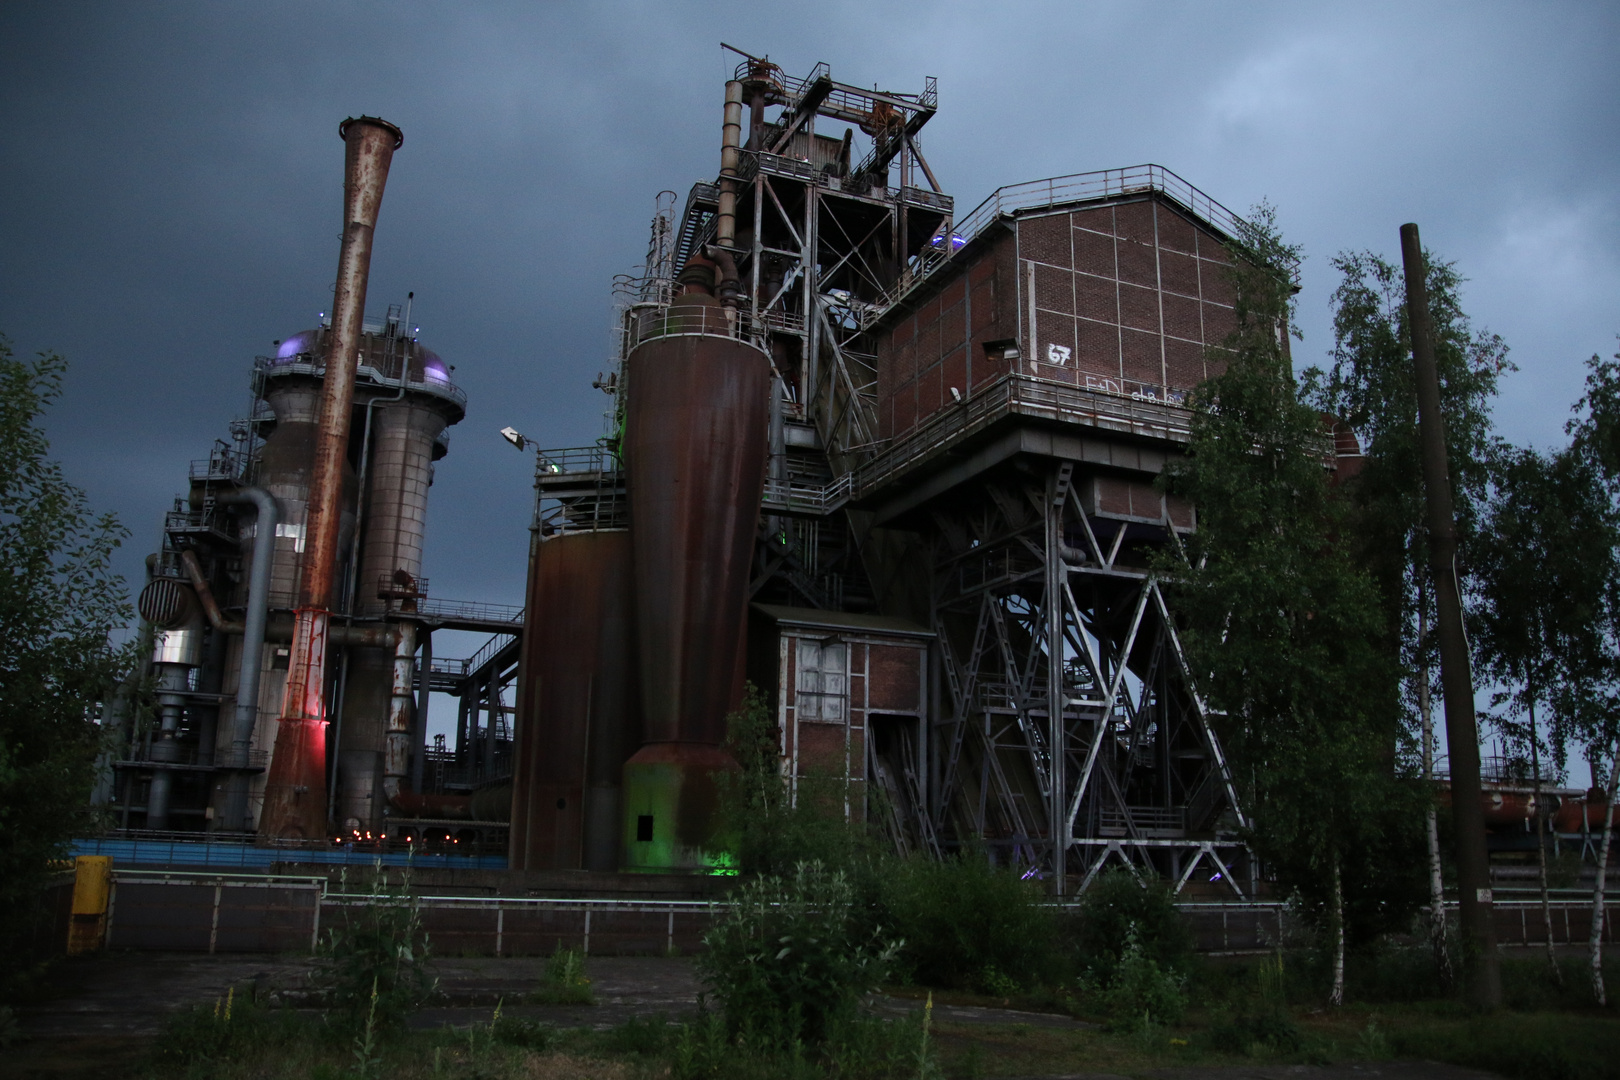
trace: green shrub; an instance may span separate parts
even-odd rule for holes
[[[724,1017],[715,1013],[705,1012],[691,1023],[683,1025],[678,1029],[670,1050],[670,1080],[708,1080],[720,1076],[732,1049]]]
[[[601,1047],[610,1052],[650,1057],[661,1054],[670,1048],[682,1029],[669,1023],[661,1017],[645,1018],[633,1017],[601,1034]]]
[[[1186,977],[1178,972],[1162,967],[1143,947],[1135,925],[1128,928],[1125,946],[1101,994],[1113,1028],[1124,1031],[1138,1025],[1175,1023],[1181,1019],[1187,1007]]]
[[[409,892],[409,878],[397,889],[390,887],[380,864],[375,868],[369,892],[361,900],[343,904],[340,925],[328,929],[320,951],[327,963],[317,971],[315,982],[330,1009],[356,1023],[372,1022],[384,1029],[399,1027],[408,1013],[428,999],[436,985],[428,970],[429,940],[423,929],[419,906]]]
[[[545,974],[540,986],[528,995],[530,1001],[543,1004],[594,1004],[594,994],[589,977],[585,974],[583,953],[574,949],[559,947],[548,961]]]
[[[1215,1018],[1206,1036],[1212,1048],[1227,1053],[1242,1055],[1254,1055],[1266,1052],[1289,1054],[1298,1052],[1303,1047],[1303,1039],[1297,1026],[1285,1009],[1264,1007],[1257,1010]]]
[[[721,1015],[707,1012],[692,1023],[677,1027],[669,1044],[670,1080],[820,1080],[940,1080],[942,1075],[930,1034],[930,1007],[905,1018],[890,1021],[852,1014],[830,1021],[826,1036],[816,1048],[800,1042],[781,1044],[746,1036],[730,1035]]]
[[[1056,925],[1037,885],[1021,880],[1015,872],[990,865],[983,857],[968,855],[937,862],[918,856],[897,864],[880,885],[880,902],[890,924],[904,929],[905,943],[900,955],[906,976],[924,985],[973,989],[1004,996],[1040,982],[1052,973]]]
[[[801,862],[817,862],[852,875],[862,875],[868,863],[883,856],[865,824],[848,820],[843,808],[850,789],[843,778],[825,775],[802,776],[798,781],[795,799],[780,769],[780,732],[774,711],[756,686],[747,683],[743,708],[727,716],[727,747],[741,768],[715,775],[719,795],[722,843],[740,875],[786,876]]]
[[[1615,1076],[1615,1062],[1620,1060],[1620,1029],[1610,1017],[1547,1014],[1524,1015],[1506,1011],[1473,1018],[1463,1024],[1437,1022],[1395,1027],[1387,1037],[1394,1054],[1477,1067],[1518,1080],[1596,1080]]]
[[[1123,867],[1101,873],[1082,896],[1077,914],[1070,921],[1072,949],[1083,976],[1099,984],[1108,984],[1133,934],[1142,953],[1165,971],[1185,971],[1191,950],[1191,937],[1173,902],[1173,894],[1168,884],[1156,878],[1139,879]]]
[[[212,1077],[220,1063],[268,1054],[292,1044],[307,1041],[308,1024],[295,1013],[260,1008],[247,996],[238,999],[233,989],[210,1005],[199,1006],[177,1013],[168,1020],[152,1047],[150,1062],[163,1077]]]
[[[733,904],[704,937],[705,951],[697,960],[699,975],[722,1006],[728,1032],[766,1046],[785,1047],[798,1043],[815,1046],[824,1040],[831,1024],[852,1015],[862,995],[883,982],[898,946],[880,931],[865,932],[854,905],[854,894],[847,876],[817,863],[800,863],[789,878],[763,878],[745,883],[733,895]]]
[[[543,1053],[550,1050],[557,1044],[558,1036],[556,1029],[546,1024],[521,1018],[498,1014],[491,1020],[490,1033],[494,1042],[506,1045]]]

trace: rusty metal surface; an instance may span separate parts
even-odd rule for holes
[[[386,741],[384,747],[384,772],[383,787],[385,797],[391,798],[399,792],[407,777],[415,706],[414,686],[416,639],[415,625],[407,621],[398,624],[399,638],[393,657],[391,693],[388,712]]]
[[[374,230],[393,153],[403,140],[398,128],[379,119],[365,117],[345,121],[339,131],[346,144],[344,229],[310,483],[299,596],[285,698],[266,787],[259,831],[269,837],[313,837],[326,832],[325,757],[326,634],[339,549],[339,534],[357,352],[361,339]]]
[[[537,544],[530,576],[528,610],[535,614],[526,631],[518,703],[510,865],[519,869],[616,869],[618,864],[618,794],[623,763],[638,743],[640,726],[633,655],[633,606],[630,534],[622,530],[562,535]]]
[[[767,461],[769,364],[763,352],[739,341],[715,337],[681,336],[644,342],[628,357],[630,387],[625,442],[634,553],[638,643],[647,742],[722,743],[738,674],[751,557]],[[686,305],[676,304],[669,313],[674,320]]]
[[[346,145],[344,230],[327,353],[311,483],[300,607],[330,609],[333,574],[339,554],[337,540],[342,472],[347,453],[358,354],[363,338],[363,324],[374,232],[394,150],[403,139],[397,128],[379,119],[364,117],[346,122],[340,130]]]

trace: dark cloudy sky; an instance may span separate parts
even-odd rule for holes
[[[1613,352],[1620,325],[1620,62],[1620,8],[1611,3],[959,3],[679,3],[7,2],[0,9],[0,329],[21,353],[54,348],[72,361],[67,394],[48,422],[57,454],[97,507],[115,510],[135,534],[120,568],[134,581],[187,468],[246,406],[250,360],[328,308],[339,245],[343,117],[380,114],[404,129],[379,223],[370,297],[374,315],[414,290],[422,340],[450,360],[471,400],[432,489],[426,566],[436,596],[521,603],[531,490],[528,461],[495,434],[508,423],[548,446],[581,445],[597,436],[606,399],[588,385],[607,355],[610,277],[640,261],[655,194],[716,173],[727,40],[802,75],[823,59],[840,81],[914,92],[938,75],[940,111],[921,139],[936,174],[964,212],[1000,185],[1105,167],[1160,162],[1238,212],[1268,197],[1289,239],[1305,246],[1302,359],[1325,354],[1334,252],[1371,247],[1398,261],[1398,225],[1418,220],[1426,243],[1467,275],[1467,310],[1509,341],[1521,370],[1506,381],[1497,418],[1510,439],[1556,443],[1589,355]]]

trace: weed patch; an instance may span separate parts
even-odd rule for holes
[[[539,1004],[568,1004],[591,1005],[595,1002],[591,981],[584,971],[584,957],[581,951],[560,947],[549,960],[541,985],[528,995],[528,1001]]]

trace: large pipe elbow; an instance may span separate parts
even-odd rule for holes
[[[724,247],[716,245],[708,245],[705,250],[705,254],[716,263],[719,269],[719,282],[715,293],[723,306],[735,308],[740,305],[742,290],[739,273],[732,253]]]

